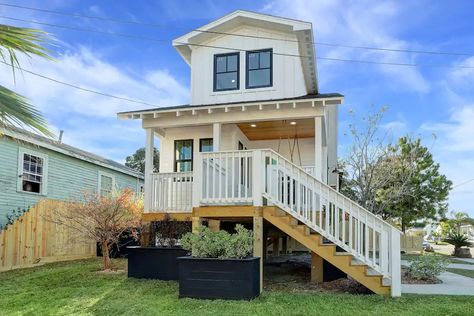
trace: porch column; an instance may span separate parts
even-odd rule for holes
[[[315,133],[314,137],[315,141],[315,161],[314,159],[315,172],[314,176],[319,180],[321,181],[323,180],[322,176],[323,172],[323,158],[324,154],[323,147],[323,120],[324,118],[320,116],[314,118],[315,120]]]
[[[263,228],[263,217],[261,213],[261,208],[257,208],[259,209],[253,218],[253,253],[254,257],[260,257],[260,294],[263,290],[263,269],[264,251]]]
[[[153,190],[152,185],[152,177],[154,161],[154,132],[152,128],[147,128],[146,131],[145,157],[145,185],[144,208],[144,212],[148,212],[152,210],[152,204],[153,206],[152,200],[153,196],[152,191]]]
[[[324,262],[323,258],[314,252],[311,252],[311,282],[316,283],[322,283],[323,281],[323,273],[324,275],[323,266],[323,262]]]
[[[216,152],[221,150],[221,123],[213,123],[213,151]]]

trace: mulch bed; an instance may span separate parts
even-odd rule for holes
[[[323,292],[361,294],[371,294],[372,292],[356,281],[350,278],[343,278],[328,282],[318,284],[310,282],[311,274],[310,265],[306,262],[287,260],[289,261],[267,264],[264,267],[265,277],[264,286],[266,290],[272,290],[290,292],[314,292],[318,293]]]
[[[402,278],[402,284],[438,284],[443,282],[437,278],[428,279],[426,280],[422,280],[411,277],[411,276],[409,273],[407,268],[402,268],[402,274],[401,272]]]

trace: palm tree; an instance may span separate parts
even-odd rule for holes
[[[4,64],[12,66],[13,78],[15,80],[15,69],[21,69],[17,54],[21,53],[29,57],[35,55],[45,58],[52,59],[49,55],[49,50],[43,46],[49,42],[50,36],[43,31],[29,28],[16,27],[0,24],[0,59],[2,59]],[[0,127],[19,126],[28,127],[41,133],[47,136],[54,136],[49,130],[47,122],[38,109],[34,105],[30,104],[26,98],[0,85]]]

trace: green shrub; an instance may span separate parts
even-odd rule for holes
[[[233,258],[240,259],[250,256],[253,251],[253,235],[251,230],[247,230],[243,226],[238,224],[236,227],[236,233],[230,234],[224,231],[213,232],[208,227],[200,227],[197,233],[186,233],[181,240],[181,244],[184,250],[191,251],[192,257],[229,259]]]
[[[408,272],[413,278],[423,280],[431,280],[445,271],[449,263],[445,258],[439,255],[433,254],[427,254],[420,256],[418,256],[411,260],[411,264],[408,270]]]

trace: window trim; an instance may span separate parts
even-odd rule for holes
[[[178,139],[174,140],[174,159],[173,168],[174,172],[178,172],[177,169],[177,163],[180,162],[185,162],[190,161],[191,163],[191,171],[193,171],[194,150],[194,139]],[[191,143],[191,159],[177,160],[176,153],[176,143],[180,141],[190,141]]]
[[[216,54],[214,55],[213,70],[213,92],[218,92],[229,91],[240,90],[240,52],[232,52],[230,53]],[[218,57],[222,57],[233,56],[234,55],[238,56],[237,57],[237,87],[235,88],[223,89],[217,89],[217,59]],[[229,71],[225,71],[227,72],[221,72],[224,73],[228,73]]]
[[[255,89],[269,87],[273,87],[273,49],[271,48],[267,48],[269,49],[264,49],[248,51],[246,53],[246,73],[245,71],[246,77],[246,89]],[[261,52],[270,52],[270,67],[268,68],[262,68],[254,69],[252,70],[270,69],[270,82],[268,85],[250,86],[249,85],[249,71],[253,71],[249,69],[249,54],[254,53],[259,53]]]
[[[213,138],[200,138],[199,141],[199,151],[200,153],[203,152],[202,149],[202,143],[203,141],[207,141],[211,140],[212,142],[212,151],[214,151],[214,149]]]
[[[18,164],[17,169],[18,175],[17,188],[17,192],[22,193],[35,195],[46,196],[48,193],[48,155],[24,148],[20,147],[18,153]],[[23,177],[24,169],[23,171],[24,157],[25,153],[43,159],[43,168],[42,181],[40,187],[40,193],[25,191],[23,189]]]
[[[110,177],[112,180],[112,191],[114,190],[116,182],[115,181],[115,175],[110,173],[109,173],[99,170],[98,175],[98,194],[101,195],[101,191],[102,179],[101,181],[102,176]]]

